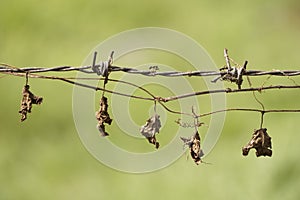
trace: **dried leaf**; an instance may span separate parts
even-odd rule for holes
[[[20,114],[21,112],[21,122],[22,122],[27,119],[27,113],[31,113],[32,105],[32,104],[36,104],[38,105],[42,103],[43,99],[44,98],[36,96],[29,90],[30,86],[29,85],[25,85],[22,92],[23,97],[21,102],[21,106],[19,112]]]
[[[202,162],[203,162],[201,158],[204,154],[201,148],[201,143],[200,145],[201,140],[200,136],[197,130],[196,133],[190,138],[186,138],[180,137],[183,141],[185,145],[187,145],[190,149],[190,154],[195,163],[198,165]]]
[[[266,128],[260,128],[262,129],[255,130],[252,137],[250,141],[247,145],[242,148],[242,152],[244,156],[247,156],[249,152],[252,148],[256,149],[256,156],[258,157],[263,156],[267,156],[271,157],[272,156],[272,152],[271,137],[268,135],[267,130]]]
[[[161,123],[159,117],[161,117],[157,114],[155,114],[155,115],[148,119],[145,125],[142,126],[140,131],[142,135],[146,137],[148,139],[149,143],[154,144],[156,148],[159,148],[159,142],[156,141],[156,137],[155,136],[158,132],[159,134],[159,130],[161,127]]]
[[[100,106],[99,111],[96,112],[96,118],[98,121],[97,127],[102,137],[103,136],[108,136],[109,134],[105,131],[105,127],[104,123],[109,124],[109,126],[112,122],[112,119],[111,119],[107,110],[108,110],[107,98],[104,95],[100,100]]]

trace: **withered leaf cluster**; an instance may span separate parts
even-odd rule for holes
[[[102,137],[103,136],[108,136],[109,134],[105,131],[105,127],[104,123],[111,125],[112,121],[112,120],[109,115],[108,111],[108,107],[107,98],[105,96],[101,96],[103,97],[100,100],[100,106],[99,111],[96,112],[96,118],[98,121],[97,127]]]
[[[25,85],[23,88],[22,92],[23,98],[22,96],[21,106],[19,112],[21,115],[21,122],[22,122],[27,119],[27,113],[31,113],[32,105],[32,104],[36,104],[38,105],[42,103],[43,99],[42,97],[36,96],[29,90],[30,86],[29,85]]]
[[[140,130],[141,134],[146,137],[151,144],[155,145],[156,149],[160,148],[159,147],[159,141],[158,143],[155,136],[158,132],[159,134],[159,130],[161,127],[160,115],[156,114],[155,115],[148,119],[145,125],[142,126]]]
[[[190,154],[195,163],[198,165],[202,162],[203,162],[201,158],[204,154],[201,148],[200,142],[201,142],[200,136],[197,130],[196,133],[190,138],[188,138],[180,137],[186,146],[187,145],[190,149]]]
[[[255,130],[252,137],[250,141],[247,145],[242,148],[242,152],[244,156],[247,156],[249,152],[252,148],[256,149],[256,156],[258,157],[263,156],[267,156],[271,157],[272,156],[272,152],[271,137],[268,135],[267,130],[266,128],[260,128],[262,129]]]

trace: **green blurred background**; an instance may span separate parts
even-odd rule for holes
[[[101,164],[88,153],[80,141],[76,131],[72,116],[72,86],[55,81],[37,80],[29,79],[33,92],[44,97],[45,101],[41,106],[33,108],[33,112],[24,123],[19,123],[20,117],[18,113],[24,78],[1,75],[0,82],[1,101],[0,108],[0,199],[181,199],[300,199],[300,176],[299,143],[300,137],[298,133],[299,113],[266,114],[264,125],[273,138],[273,158],[256,158],[253,151],[247,158],[241,156],[241,147],[247,143],[251,136],[253,130],[259,126],[259,113],[227,113],[224,130],[215,148],[204,160],[214,164],[197,166],[184,156],[170,166],[159,171],[146,174],[128,174],[116,171]],[[218,1],[187,1],[177,2],[168,0],[164,1],[155,0],[149,1],[55,0],[49,1],[25,0],[0,0],[0,62],[7,63],[20,67],[33,66],[51,67],[64,64],[79,66],[90,52],[98,43],[115,34],[133,28],[153,26],[173,29],[181,32],[193,38],[207,50],[218,66],[224,65],[223,48],[228,48],[232,57],[241,64],[247,58],[250,68],[267,70],[278,69],[299,69],[300,2],[296,0],[274,1],[242,1],[238,0]],[[264,92],[258,96],[268,109],[275,108],[299,108],[299,90],[278,90]],[[260,107],[253,99],[252,94],[227,95],[228,107]],[[289,79],[272,77],[267,84],[294,84]],[[261,85],[266,77],[252,80],[253,84]],[[300,78],[294,78],[298,83]],[[146,149],[148,145],[144,140]]]

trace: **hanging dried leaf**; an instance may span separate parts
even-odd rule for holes
[[[161,117],[157,114],[155,114],[155,115],[148,119],[145,125],[142,126],[140,131],[142,135],[146,137],[148,139],[149,143],[154,144],[157,149],[159,148],[159,142],[156,141],[156,137],[155,136],[158,132],[159,134],[159,130],[161,127],[161,123],[159,117]]]
[[[38,105],[42,103],[43,99],[44,98],[36,96],[29,90],[30,86],[29,85],[25,85],[22,91],[23,99],[22,97],[21,106],[19,112],[21,115],[21,122],[22,122],[27,119],[27,113],[31,113],[32,105],[32,104],[36,104]]]
[[[109,124],[109,126],[112,122],[112,119],[111,119],[107,110],[108,110],[107,98],[104,95],[100,100],[100,106],[99,111],[96,112],[96,118],[98,121],[97,127],[102,137],[103,136],[108,136],[109,134],[105,131],[105,127],[104,123]]]
[[[258,130],[255,130],[252,137],[250,141],[247,145],[242,148],[242,152],[244,156],[247,156],[249,152],[252,148],[256,149],[256,156],[258,157],[263,156],[267,156],[271,157],[272,156],[272,152],[271,137],[268,135],[267,130],[266,128],[262,128]]]
[[[195,163],[198,165],[202,162],[203,162],[201,158],[204,154],[201,148],[200,142],[201,142],[200,136],[197,130],[196,133],[190,138],[188,138],[180,137],[186,146],[187,145],[190,149],[190,154]]]

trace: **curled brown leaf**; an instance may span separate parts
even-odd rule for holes
[[[201,140],[200,136],[197,130],[194,135],[190,138],[188,138],[180,137],[186,146],[187,145],[190,149],[190,154],[195,163],[198,165],[202,162],[203,162],[201,158],[205,155],[204,154],[201,148],[201,143],[200,145]]]
[[[30,86],[29,85],[25,85],[22,91],[22,95],[23,95],[21,103],[21,106],[19,112],[21,115],[21,122],[22,122],[27,119],[27,113],[31,113],[32,105],[32,104],[36,104],[38,105],[42,103],[43,99],[42,97],[36,96],[29,90]]]
[[[253,134],[251,139],[247,145],[242,148],[242,154],[245,156],[247,156],[249,152],[252,148],[256,149],[256,156],[258,157],[263,156],[267,156],[271,157],[272,155],[272,150],[271,137],[268,135],[267,130],[266,128],[260,128],[262,129],[255,130]]]
[[[99,111],[96,112],[96,118],[98,121],[97,127],[102,137],[103,136],[108,136],[109,134],[105,131],[105,127],[104,123],[109,124],[109,126],[112,122],[112,120],[109,115],[108,111],[108,107],[107,98],[105,96],[102,96],[101,100],[100,98],[100,106]]]

